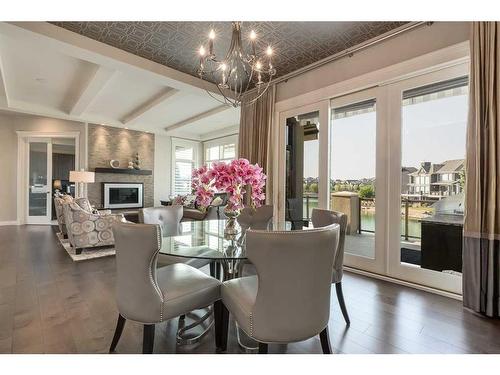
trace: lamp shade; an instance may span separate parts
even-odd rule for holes
[[[94,183],[95,181],[95,174],[94,172],[84,171],[70,171],[70,173],[69,178],[70,182],[83,183]]]
[[[62,181],[59,179],[55,179],[53,182],[53,189],[62,190]]]

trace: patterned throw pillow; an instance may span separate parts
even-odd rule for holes
[[[196,208],[196,196],[194,195],[186,195],[184,198],[183,205],[184,207],[194,209]]]
[[[180,195],[178,195],[174,197],[172,201],[172,205],[183,205],[184,201],[184,196]]]
[[[219,196],[217,196],[212,200],[211,205],[214,206],[218,206],[222,205],[223,201],[223,199]]]

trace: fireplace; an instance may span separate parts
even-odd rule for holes
[[[112,182],[114,183],[103,182],[103,207],[106,209],[140,208],[144,207],[143,206],[144,192],[143,187],[143,183],[124,183]]]

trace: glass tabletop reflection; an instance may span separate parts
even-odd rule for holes
[[[172,231],[166,228],[162,231],[162,245],[160,250],[160,254],[189,258],[193,258],[217,260],[242,260],[247,259],[245,248],[245,242],[246,228],[242,227],[239,234],[232,236],[226,236],[224,231],[226,220],[208,220],[204,221],[193,221],[181,222],[179,227]],[[276,230],[291,230],[291,225],[287,221],[276,225]],[[274,230],[271,226],[268,230]]]

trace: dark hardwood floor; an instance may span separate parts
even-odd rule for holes
[[[107,353],[116,323],[117,312],[114,298],[115,258],[111,257],[74,263],[58,243],[52,228],[44,226],[0,227],[0,353]],[[332,287],[330,337],[334,353],[500,353],[500,321],[484,318],[462,309],[461,302],[421,291],[357,275],[346,273],[343,284],[345,298],[351,321],[350,329],[346,327]],[[176,319],[157,326],[154,352],[159,353],[215,353],[213,332],[199,343],[191,346],[175,346]],[[127,322],[116,353],[140,353],[142,349],[142,327],[138,324]],[[321,353],[320,339],[316,338],[286,346],[269,346],[269,353]],[[230,324],[228,353],[241,353],[236,341],[234,324]]]

